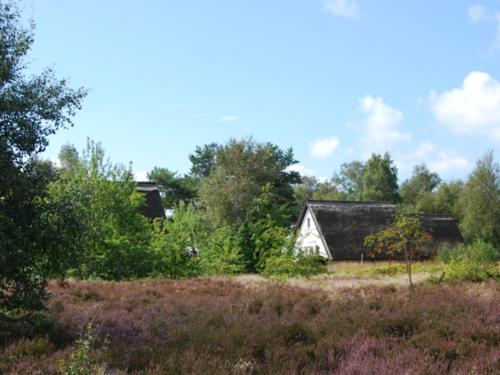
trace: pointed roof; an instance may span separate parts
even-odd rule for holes
[[[328,201],[309,200],[305,202],[299,217],[296,228],[299,228],[308,209],[311,213],[328,250],[333,259],[360,259],[361,255],[367,257],[367,250],[364,246],[364,238],[368,235],[375,233],[389,226],[396,213],[396,205],[392,202]],[[437,246],[443,242],[457,242],[462,241],[456,222],[450,215],[432,215],[424,214],[420,215],[423,225],[426,230],[432,233],[434,240],[432,246]],[[433,249],[427,249],[428,256]]]
[[[146,204],[141,210],[144,216],[151,219],[161,217],[165,217],[165,213],[162,202],[158,186],[155,182],[137,182],[137,186],[136,190],[141,193],[145,194],[146,200]]]

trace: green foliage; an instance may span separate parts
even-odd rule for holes
[[[148,174],[149,180],[157,183],[162,196],[162,201],[165,208],[173,208],[181,201],[186,203],[191,202],[195,199],[197,191],[197,182],[193,177],[187,176],[180,176],[175,172],[170,171],[169,169],[156,167]]]
[[[500,250],[492,245],[481,240],[477,240],[471,244],[460,244],[454,247],[447,245],[440,247],[436,258],[446,263],[444,271],[440,278],[433,277],[430,282],[453,281],[470,281],[477,282],[489,279],[500,279],[500,269],[497,263],[500,259]]]
[[[294,240],[290,238],[290,231],[282,227],[275,226],[270,218],[261,220],[256,227],[256,231],[252,235],[255,246],[254,257],[256,261],[256,266],[257,270],[264,269],[267,259],[271,257],[280,256],[282,252],[287,250],[294,244]]]
[[[68,87],[65,80],[55,79],[52,69],[48,69],[39,74],[30,73],[27,54],[33,43],[33,26],[23,27],[17,6],[8,1],[2,1],[0,5],[0,206],[0,242],[1,246],[0,267],[0,320],[2,315],[14,316],[27,314],[42,307],[47,267],[39,265],[46,265],[53,256],[46,247],[40,230],[44,223],[42,217],[42,209],[37,202],[46,193],[47,169],[33,159],[36,154],[43,151],[48,143],[48,137],[59,129],[72,125],[71,119],[86,93],[83,89],[73,90]]]
[[[357,201],[362,199],[363,191],[363,181],[365,169],[365,165],[361,162],[356,160],[349,163],[344,163],[341,165],[340,172],[333,177],[332,182],[334,186],[339,187],[337,188],[346,195],[344,199],[351,200],[355,200]]]
[[[213,143],[202,146],[197,146],[192,154],[188,155],[192,165],[190,170],[191,176],[197,179],[201,179],[209,176],[210,172],[211,173],[216,161],[218,154],[224,147],[216,143]]]
[[[287,248],[291,244],[289,227],[290,219],[289,209],[287,205],[275,206],[276,199],[271,184],[266,184],[261,189],[261,194],[254,201],[252,206],[249,211],[248,217],[246,221],[242,223],[236,232],[236,240],[243,253],[247,271],[252,272],[258,271],[267,257],[281,252],[283,248]]]
[[[429,191],[420,193],[417,198],[413,207],[415,212],[439,214],[448,214],[453,216],[457,219],[460,219],[462,215],[459,200],[464,186],[462,180],[455,180],[457,181],[445,182],[440,183],[435,191]],[[411,202],[408,203],[404,197],[404,205],[411,204]]]
[[[440,277],[433,277],[428,281],[431,283],[435,283],[451,281],[462,281],[481,282],[490,279],[500,280],[500,270],[496,263],[492,263],[476,262],[469,258],[465,257],[466,258],[454,258],[448,263]]]
[[[312,199],[319,200],[342,200],[350,198],[345,192],[339,190],[335,184],[331,181],[325,181],[327,182],[322,182],[318,184],[316,189],[312,195]]]
[[[438,260],[445,262],[450,262],[457,259],[464,258],[468,258],[475,262],[495,262],[500,260],[500,250],[492,245],[481,240],[478,240],[470,244],[460,244],[453,246],[446,244],[440,247],[436,256]]]
[[[397,175],[397,168],[387,152],[383,156],[376,154],[372,154],[365,164],[362,175],[363,186],[362,197],[363,200],[374,201],[399,201],[400,198],[398,190]]]
[[[365,238],[364,243],[373,253],[380,253],[384,252],[390,256],[398,254],[402,254],[404,259],[409,280],[411,290],[414,290],[412,279],[412,264],[414,260],[423,246],[432,240],[432,236],[424,231],[420,218],[416,216],[398,213],[394,221],[391,226],[377,233],[370,235]]]
[[[87,150],[70,169],[64,171],[60,179],[49,186],[49,195],[44,201],[47,221],[53,228],[52,232],[58,233],[58,238],[54,238],[50,246],[56,247],[59,254],[66,250],[66,257],[62,256],[60,260],[66,268],[74,268],[77,275],[84,278],[93,277],[114,280],[126,278],[143,277],[149,274],[152,266],[152,257],[149,249],[150,233],[150,226],[146,218],[140,214],[139,209],[144,203],[144,197],[136,191],[136,187],[131,170],[118,166],[112,165],[104,160],[104,151],[99,143],[88,141]]]
[[[202,272],[207,275],[224,275],[237,274],[243,272],[245,269],[244,259],[231,228],[226,226],[216,229],[199,251],[199,260]]]
[[[297,211],[296,207],[291,207],[295,202],[292,184],[300,183],[300,176],[295,172],[286,169],[296,163],[291,149],[283,150],[270,143],[258,143],[251,139],[232,140],[218,150],[209,175],[201,180],[199,193],[200,199],[207,210],[208,216],[214,227],[229,225],[236,228],[246,220],[255,200],[261,193],[261,187],[267,184],[271,185],[273,200],[273,207],[287,205],[291,213]]]
[[[310,277],[327,272],[325,261],[321,256],[314,254],[307,255],[302,253],[292,254],[289,252],[277,255],[273,255],[265,259],[262,269],[262,275],[271,276],[280,278],[293,277]]]
[[[77,346],[67,360],[63,359],[59,362],[59,371],[65,375],[94,375],[103,372],[102,359],[100,358],[106,350],[107,341],[105,340],[104,344],[100,346],[99,351],[95,349],[99,340],[94,328],[92,322],[89,322],[83,335],[76,342]]]
[[[192,204],[186,204],[181,201],[175,209],[172,219],[156,219],[153,224],[151,247],[156,259],[154,267],[154,274],[160,275],[171,278],[182,278],[192,276],[199,274],[199,266],[195,254],[204,240],[205,234],[201,219]]]
[[[307,199],[312,199],[315,191],[317,191],[319,185],[319,181],[315,177],[311,176],[302,176],[301,179],[302,179],[301,183],[293,186],[295,197],[298,204],[302,206]]]
[[[422,164],[414,167],[413,174],[411,178],[403,182],[401,186],[401,197],[404,203],[407,205],[415,206],[418,201],[423,194],[433,192],[441,182],[440,177],[436,173],[430,172],[426,166]]]
[[[494,160],[493,152],[489,151],[478,161],[475,169],[470,176],[466,184],[460,199],[463,211],[463,215],[460,225],[464,238],[470,242],[477,240],[483,240],[491,243],[500,248],[500,167]]]

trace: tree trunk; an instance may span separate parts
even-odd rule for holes
[[[412,257],[406,251],[405,256],[405,260],[407,273],[409,278],[410,290],[411,294],[413,295],[415,292],[414,283],[413,285],[412,278],[412,271],[411,267]]]

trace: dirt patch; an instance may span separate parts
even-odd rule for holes
[[[339,289],[351,288],[380,287],[393,286],[397,288],[408,287],[409,283],[407,274],[403,274],[392,276],[356,276],[322,275],[308,279],[302,278],[291,278],[280,281],[265,278],[259,275],[251,274],[253,275],[246,274],[232,277],[231,280],[248,287],[267,287],[275,283],[285,283],[291,286],[310,289],[316,289],[328,291],[333,291]],[[431,273],[418,273],[413,275],[413,279],[414,283],[422,283],[431,276]]]

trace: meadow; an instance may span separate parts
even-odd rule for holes
[[[363,264],[341,263],[332,267],[333,273],[309,279],[292,278],[287,280],[266,279],[260,276],[202,277],[183,280],[147,279],[125,282],[81,281],[51,282],[47,313],[39,324],[39,331],[25,334],[25,338],[12,340],[2,347],[0,357],[0,373],[14,374],[348,374],[498,374],[500,367],[500,286],[499,282],[430,284],[420,281],[414,296],[410,296],[403,273],[390,270],[399,264],[367,263]],[[439,264],[420,264],[420,276],[439,271]]]

